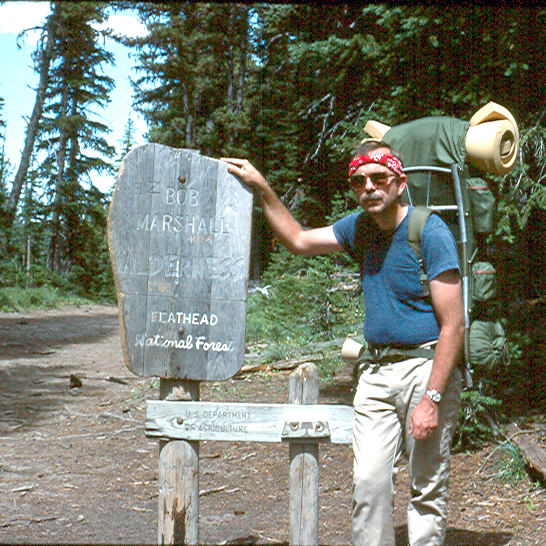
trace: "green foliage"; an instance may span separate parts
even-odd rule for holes
[[[44,286],[33,288],[6,287],[0,288],[0,311],[5,312],[20,312],[33,309],[52,309],[67,305],[80,305],[92,303],[91,301],[73,294],[59,290],[51,285],[42,285]]]
[[[0,263],[0,287],[26,288],[31,287],[51,286],[57,289],[65,290],[69,289],[69,284],[63,276],[54,272],[40,264],[32,264],[29,271],[25,264],[15,256],[8,260],[2,260]]]
[[[33,287],[47,285],[71,289],[95,297],[113,297],[113,285],[106,245],[106,213],[108,204],[105,196],[93,187],[86,189],[90,173],[109,171],[113,150],[104,137],[111,130],[93,112],[94,107],[106,107],[114,81],[102,71],[104,64],[113,62],[113,55],[101,46],[100,39],[107,36],[108,31],[96,30],[96,25],[105,22],[106,2],[69,3],[51,2],[51,12],[46,21],[41,38],[33,57],[36,71],[47,70],[47,77],[39,79],[45,90],[45,101],[39,125],[34,157],[19,192],[24,191],[23,200],[19,204],[16,217],[2,233],[2,247],[11,258],[0,264],[0,278],[2,285]],[[46,42],[53,49],[46,54],[43,47]]]
[[[49,231],[46,222],[38,222],[39,215],[34,216],[34,221],[23,224],[17,222],[14,227],[11,242],[12,251],[10,257],[0,261],[0,287],[29,288],[37,288],[48,285],[63,292],[72,292],[86,298],[92,298],[98,301],[115,301],[115,290],[108,250],[106,227],[108,203],[104,195],[93,190],[87,194],[89,200],[82,200],[80,206],[87,209],[87,214],[82,214],[83,221],[77,244],[72,251],[72,264],[66,270],[56,270],[48,266],[44,258],[47,253]],[[91,204],[94,193],[98,200]]]
[[[495,419],[496,411],[502,404],[500,400],[484,394],[478,390],[469,390],[462,393],[461,406],[459,413],[459,421],[454,440],[454,445],[455,449],[460,450],[479,447],[483,442],[492,440],[495,437],[496,427]]]
[[[526,464],[525,459],[520,450],[511,441],[505,441],[498,447],[501,456],[499,458],[496,462],[497,469],[496,478],[502,482],[515,485],[525,480],[528,476],[526,469]]]
[[[113,55],[100,45],[100,39],[109,33],[95,30],[95,24],[104,22],[107,4],[99,2],[79,3],[67,3],[57,2],[50,16],[57,30],[43,116],[41,122],[37,149],[46,156],[40,165],[35,186],[42,185],[47,206],[45,214],[48,225],[47,244],[45,251],[46,264],[54,270],[71,276],[73,282],[89,293],[98,292],[93,286],[100,277],[100,268],[95,261],[104,259],[104,253],[99,253],[100,240],[105,238],[105,221],[100,222],[102,194],[94,188],[86,189],[85,185],[91,172],[107,172],[112,170],[111,160],[114,150],[107,142],[105,136],[111,129],[92,115],[92,108],[106,106],[114,83],[112,78],[104,74],[103,65],[113,62]],[[102,233],[97,232],[97,223]]]
[[[140,4],[139,11],[150,33],[144,37],[125,41],[135,48],[141,77],[134,82],[137,108],[150,123],[150,140],[171,146],[200,149],[204,154],[216,156],[223,150],[233,149],[234,141],[249,130],[247,117],[249,69],[252,64],[249,19],[253,8],[242,4],[205,4],[204,3]]]
[[[523,455],[516,445],[509,440],[505,440],[498,444],[487,456],[481,466],[481,472],[484,477],[500,481],[506,484],[515,485],[529,478],[527,471],[526,462]],[[533,504],[529,502],[528,509],[534,509]]]
[[[123,159],[131,150],[136,144],[134,135],[135,129],[134,123],[130,114],[125,125],[124,132],[122,139],[118,142],[119,146],[118,153],[116,159],[118,170]]]
[[[357,281],[351,271],[341,268],[331,256],[321,257],[292,256],[284,247],[273,255],[269,268],[263,276],[263,288],[249,297],[247,329],[247,336],[250,342],[267,340],[276,344],[281,350],[304,346],[310,343],[342,337],[359,330],[363,320]]]
[[[106,230],[107,224],[108,202],[106,196],[94,188],[93,188],[83,195],[80,231],[78,238],[74,241],[75,247],[72,252],[72,265],[69,271],[68,279],[80,295],[101,299],[114,300],[115,296],[115,290],[109,255]]]
[[[259,344],[262,348],[262,352],[277,360],[323,350],[315,348],[317,343],[339,340],[334,351],[326,350],[325,357],[316,364],[319,374],[324,381],[333,378],[342,363],[339,351],[342,339],[361,330],[363,319],[363,312],[358,274],[349,268],[342,266],[331,256],[313,257],[293,256],[283,247],[273,254],[270,266],[264,275],[261,288],[250,294],[247,315],[247,340],[250,345]],[[263,349],[264,341],[267,347]]]
[[[523,128],[520,133],[520,160],[516,165],[512,172],[504,177],[497,177],[498,189],[498,221],[495,235],[509,243],[514,243],[518,234],[526,225],[534,208],[546,210],[546,127],[539,126],[540,118],[532,128]]]

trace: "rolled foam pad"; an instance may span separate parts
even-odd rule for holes
[[[511,171],[515,163],[519,147],[519,134],[516,122],[511,113],[505,108],[495,103],[490,102],[478,111],[471,119],[465,142],[467,161],[472,165],[484,171],[496,174],[505,174]]]
[[[391,127],[378,121],[370,120],[365,124],[364,131],[373,138],[376,139],[381,140],[385,134]]]

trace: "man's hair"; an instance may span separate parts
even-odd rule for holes
[[[390,152],[390,154],[397,158],[402,162],[402,157],[400,152],[396,149],[382,141],[375,139],[365,139],[359,143],[354,152],[353,159],[367,154],[372,151],[379,148],[387,148]]]

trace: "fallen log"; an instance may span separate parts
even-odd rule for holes
[[[525,457],[527,463],[530,468],[541,476],[542,481],[546,481],[546,450],[541,447],[531,438],[530,431],[520,428],[515,424],[510,424],[507,428],[508,439],[514,443],[522,452]]]
[[[260,371],[281,370],[288,370],[297,368],[301,364],[307,362],[316,362],[327,357],[324,353],[340,353],[345,338],[337,338],[329,341],[313,343],[306,346],[307,350],[315,351],[315,353],[305,355],[301,357],[283,360],[272,360],[274,353],[270,352],[258,353],[252,353],[245,355],[245,362],[238,373],[241,374]],[[322,354],[317,352],[322,350]]]
[[[316,362],[325,358],[323,354],[313,354],[301,357],[265,363],[266,362],[252,363],[244,364],[241,368],[239,373],[246,373],[259,371],[282,370],[288,370],[297,368],[301,364],[308,362]]]

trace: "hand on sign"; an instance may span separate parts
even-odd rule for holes
[[[228,158],[221,158],[220,160],[228,163],[228,172],[235,175],[242,181],[257,190],[262,190],[268,187],[268,183],[258,170],[246,159]]]

